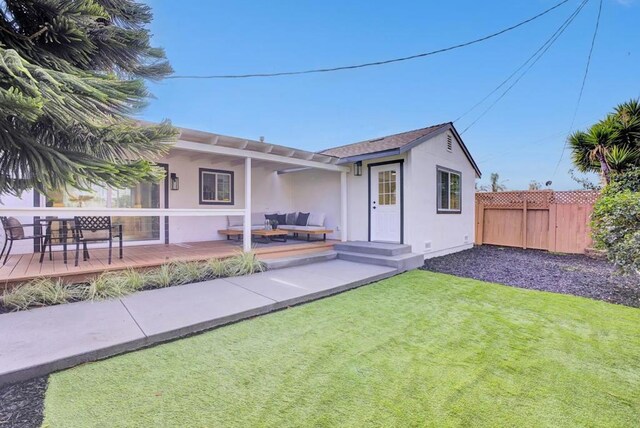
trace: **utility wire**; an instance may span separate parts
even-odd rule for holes
[[[567,134],[567,139],[573,130],[573,128],[584,90],[590,66],[600,22],[603,3],[603,0],[599,0],[599,5],[595,28],[592,38],[586,65],[578,98],[569,130]],[[555,176],[562,160],[567,146],[567,141],[565,139],[560,157],[553,172],[552,178]]]
[[[530,62],[529,66],[519,75],[517,79],[500,94],[483,112],[459,134],[463,134],[473,126],[493,108],[533,67],[545,54],[576,18],[588,2],[590,0],[584,0],[578,7],[561,25],[543,45],[520,67],[508,78],[496,88],[486,97],[481,102],[476,104],[476,106],[486,99],[492,94],[494,93],[514,76],[521,69]],[[469,110],[470,112],[475,106]]]
[[[557,33],[561,31],[565,23],[580,9],[581,9],[582,5],[571,14],[556,31],[552,34],[550,38],[545,41],[530,57],[515,70],[497,86],[490,92],[484,97],[463,113],[452,121],[455,123],[477,108],[477,107],[483,103],[507,83],[520,71],[531,61],[535,58],[538,53],[543,50],[548,43],[555,37]]]
[[[268,77],[286,76],[307,74],[331,72],[356,69],[375,66],[379,66],[398,62],[407,61],[437,54],[465,47],[485,41],[508,32],[533,21],[547,14],[568,2],[570,0],[564,0],[532,17],[499,31],[474,40],[440,49],[404,57],[359,64],[329,68],[312,69],[306,70],[267,73],[235,74],[217,75],[181,75],[169,76],[164,79],[236,79],[245,78]]]

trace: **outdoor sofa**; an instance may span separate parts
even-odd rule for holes
[[[309,212],[309,213],[296,212],[284,213],[277,212],[273,213],[258,212],[251,214],[251,230],[264,229],[266,220],[277,220],[277,229],[290,232],[295,239],[301,236],[306,236],[306,240],[310,241],[312,235],[322,235],[322,240],[326,240],[326,234],[334,232],[325,227],[325,223],[326,217],[324,213]],[[242,231],[244,223],[244,216],[227,216],[227,227],[226,231]],[[220,233],[227,235],[228,240],[230,238],[230,234],[220,231]]]

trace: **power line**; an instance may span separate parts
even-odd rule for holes
[[[407,61],[437,54],[465,47],[485,41],[503,34],[533,21],[545,15],[558,8],[570,0],[564,0],[532,17],[499,31],[477,39],[463,43],[436,50],[403,57],[373,62],[338,67],[303,70],[269,73],[235,74],[219,75],[181,75],[169,76],[164,79],[235,79],[246,78],[286,76],[319,73],[331,72],[356,69],[375,66],[379,66],[398,62]]]
[[[558,39],[579,14],[588,2],[590,0],[584,0],[578,7],[561,25],[544,44],[513,73],[487,96],[464,114],[459,117],[461,117],[468,113],[494,93],[505,84],[526,65],[530,63],[528,67],[495,99],[493,103],[488,106],[483,112],[459,134],[463,134],[473,126],[491,110],[533,67],[546,53],[550,48]]]
[[[589,52],[586,65],[578,98],[567,137],[568,138],[572,131],[583,94],[590,67],[590,65],[600,22],[603,3],[603,0],[599,0],[599,5],[595,28],[592,38]],[[567,141],[565,140],[561,153],[552,177],[553,178],[557,172],[567,146]]]
[[[532,55],[497,86],[483,98],[459,116],[453,121],[455,123],[461,119],[469,113],[474,110],[507,83],[534,58],[540,51],[544,49],[547,44],[550,43],[557,33],[560,32],[567,21],[578,12],[583,7],[584,3],[575,10],[551,36],[551,37],[544,42]]]

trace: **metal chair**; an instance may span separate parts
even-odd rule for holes
[[[29,240],[38,239],[42,242],[45,237],[45,235],[41,233],[36,233],[36,227],[40,227],[40,224],[21,224],[15,217],[10,217],[0,216],[0,220],[4,229],[5,235],[5,240],[4,245],[0,254],[0,259],[5,253],[6,248],[7,250],[2,265],[5,265],[12,249],[13,242],[20,240]],[[29,235],[25,234],[24,229],[26,227],[34,227],[33,234]],[[7,244],[9,244],[8,250],[7,248]]]
[[[108,242],[108,264],[111,264],[112,258],[112,250],[113,238],[119,238],[119,258],[123,259],[123,230],[122,225],[112,225],[110,216],[74,216],[74,238],[76,245],[75,262],[75,266],[78,266],[79,258],[80,242],[83,246],[83,261],[90,259],[90,257],[87,246],[88,243]],[[106,235],[99,233],[106,232]]]

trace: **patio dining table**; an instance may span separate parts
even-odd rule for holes
[[[50,260],[52,259],[52,255],[51,251],[52,245],[63,245],[63,259],[65,264],[67,263],[68,255],[67,248],[69,238],[73,239],[73,236],[69,236],[69,231],[71,231],[73,226],[69,227],[70,224],[73,225],[74,217],[69,218],[50,217],[37,220],[45,229],[45,237],[41,245],[40,263],[42,264],[47,245],[49,245]],[[58,223],[58,227],[54,229],[54,223]]]

